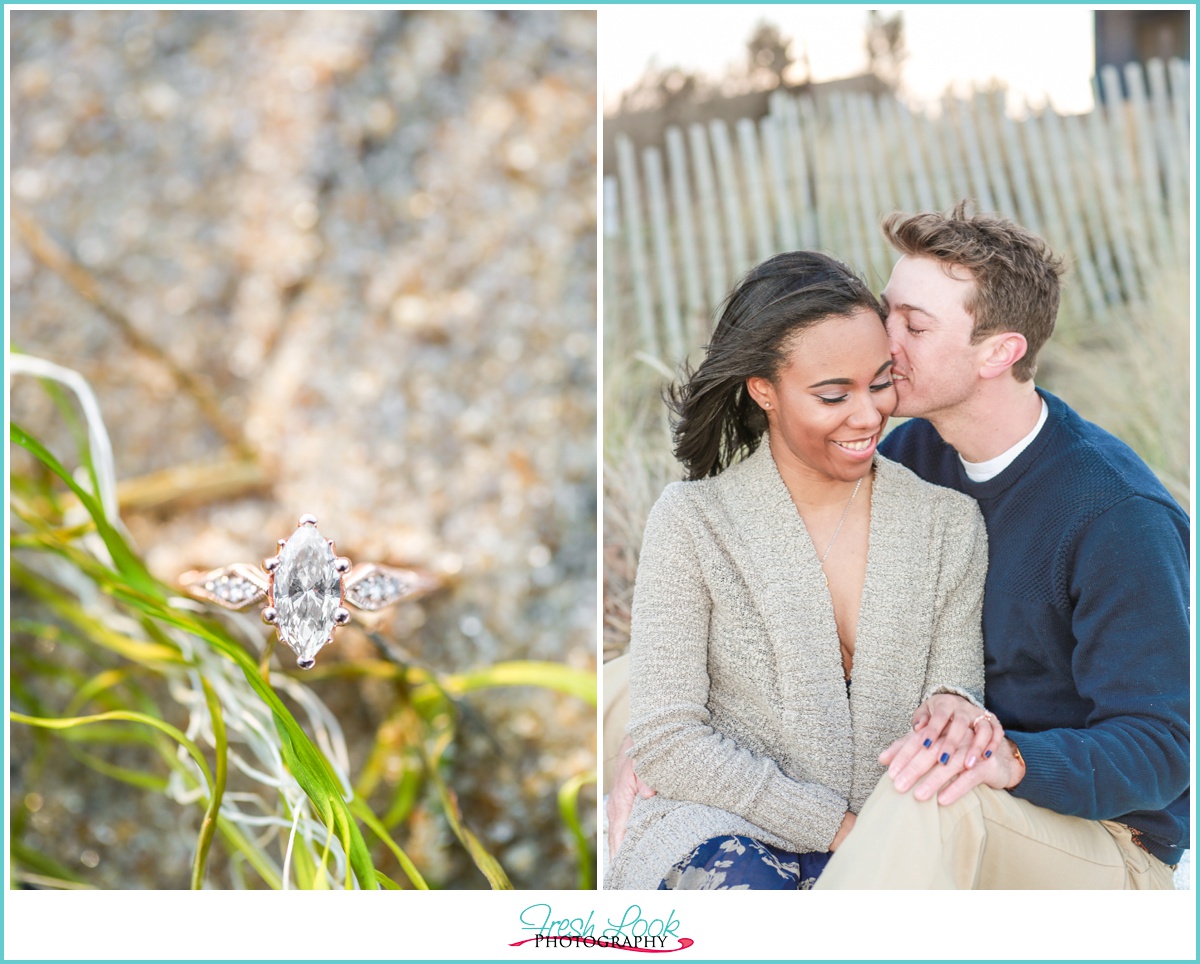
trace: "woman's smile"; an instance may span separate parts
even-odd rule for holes
[[[878,440],[878,434],[874,434],[867,438],[850,441],[833,440],[834,443],[851,457],[857,459],[865,459],[873,456]]]

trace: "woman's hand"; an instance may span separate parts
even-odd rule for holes
[[[618,752],[616,769],[606,804],[606,812],[608,820],[608,846],[610,859],[614,857],[624,837],[635,799],[639,796],[647,798],[657,793],[638,777],[634,768],[633,759],[628,755],[632,745],[631,737],[626,736]]]
[[[964,698],[953,694],[939,694],[930,698],[915,711],[913,718],[913,732],[899,739],[881,753],[879,761],[888,767],[888,774],[899,791],[904,792],[915,786],[914,795],[919,800],[929,799],[957,775],[991,758],[1004,739],[1003,728],[993,715],[982,710]]]
[[[836,851],[852,830],[856,821],[856,816],[854,813],[847,811],[832,842],[828,848],[831,853]]]

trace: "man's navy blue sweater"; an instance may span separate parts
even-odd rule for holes
[[[931,482],[969,494],[977,500],[987,523],[989,563],[983,610],[987,702],[1025,758],[1027,773],[1011,793],[1056,812],[1094,820],[1114,820],[1129,826],[1149,851],[1168,864],[1176,864],[1189,841],[1190,678],[1189,518],[1138,456],[1122,441],[1082,418],[1054,395],[1038,390],[1048,404],[1048,419],[1033,442],[996,478],[977,484],[968,478],[957,454],[926,420],[915,419],[897,428],[882,442],[881,451]]]

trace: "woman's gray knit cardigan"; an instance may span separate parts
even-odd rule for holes
[[[877,754],[911,727],[911,714],[927,694],[943,689],[983,701],[981,607],[987,560],[986,530],[978,506],[965,495],[924,482],[906,468],[876,455],[867,564],[848,699],[832,604],[816,552],[764,439],[754,454],[712,479],[669,485],[653,508],[646,526],[633,603],[630,679],[632,752],[639,776],[658,791],[655,797],[637,800],[605,886],[635,889],[655,889],[668,870],[708,837],[743,834],[793,852],[826,851],[847,811],[857,812],[883,773]]]

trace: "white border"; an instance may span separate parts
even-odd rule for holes
[[[11,891],[4,895],[4,955],[6,959],[114,960],[187,959],[532,959],[586,959],[631,960],[626,952],[581,948],[542,950],[508,945],[531,935],[522,929],[521,913],[535,903],[550,903],[555,917],[593,917],[596,922],[620,918],[635,904],[650,919],[674,913],[681,934],[697,943],[667,960],[742,958],[787,959],[1185,959],[1196,959],[1196,904],[1193,892],[1129,896],[1113,893],[859,894],[656,894],[567,892],[305,893],[56,892]],[[601,75],[597,75],[597,320],[603,319],[602,152]],[[603,337],[597,324],[597,505],[602,513]],[[597,660],[602,652],[602,514],[597,516]],[[603,5],[557,3],[552,9],[599,9],[598,56],[604,54]],[[5,38],[10,38],[9,12],[15,9],[100,9],[67,5],[15,5],[5,7]],[[6,345],[9,337],[9,263],[5,257],[4,326]],[[214,3],[185,9],[281,9],[271,5],[238,7]],[[1193,438],[1191,499],[1196,505],[1196,442]],[[1193,329],[1191,403],[1195,413],[1195,333]],[[494,9],[494,5],[439,5],[439,9]],[[1190,300],[1191,318],[1197,317],[1194,269]],[[543,4],[511,4],[510,9],[548,9]],[[325,4],[295,4],[288,9],[327,9]],[[1192,155],[1195,159],[1195,103],[1192,99]],[[8,513],[4,520],[5,550],[11,545]],[[146,9],[138,4],[115,4],[105,9]],[[10,144],[5,138],[5,172],[10,169]],[[7,565],[2,575],[7,600],[10,585]],[[8,131],[11,110],[6,96],[4,121]],[[10,243],[7,219],[3,229],[6,254]],[[9,73],[9,46],[4,49],[5,78]],[[6,706],[11,692],[6,672],[4,684]],[[4,828],[5,854],[10,841],[7,819]],[[681,29],[687,26],[686,8],[681,8]],[[1195,210],[1193,206],[1192,243],[1195,252]],[[1195,169],[1192,165],[1192,196],[1195,203]],[[6,505],[11,492],[5,472]],[[5,620],[5,654],[10,642]]]

